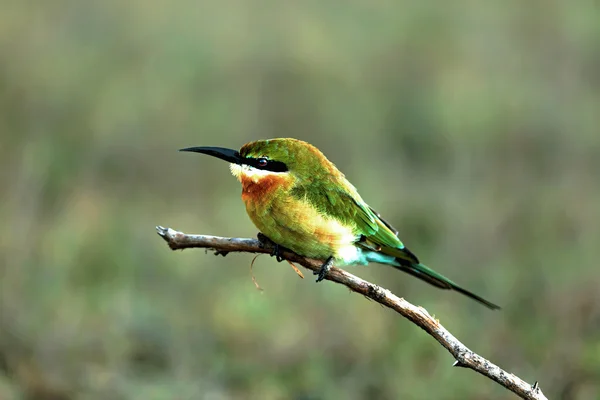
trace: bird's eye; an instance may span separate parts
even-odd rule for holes
[[[269,161],[265,158],[259,158],[257,161],[258,166],[263,167],[267,166],[268,162]]]

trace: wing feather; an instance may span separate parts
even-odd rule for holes
[[[379,251],[385,254],[393,256],[408,264],[419,262],[416,256],[406,248],[397,235],[397,231],[364,202],[353,186],[347,180],[345,185],[335,185],[328,186],[314,182],[310,185],[295,187],[292,191],[292,195],[310,202],[316,208],[345,225],[353,226],[357,237],[357,245],[372,251]],[[348,190],[342,189],[342,187],[350,188]]]

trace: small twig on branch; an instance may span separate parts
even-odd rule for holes
[[[414,305],[395,295],[388,290],[366,281],[336,267],[332,267],[325,279],[344,285],[350,289],[394,310],[421,328],[434,338],[451,353],[455,360],[454,366],[468,368],[473,370],[497,382],[523,399],[538,400],[548,400],[543,394],[537,382],[531,385],[514,375],[503,370],[494,364],[470,350],[449,332],[423,308]],[[205,235],[190,235],[167,228],[156,226],[157,232],[167,243],[171,249],[202,248],[212,249],[219,254],[225,254],[231,252],[263,253],[272,254],[274,249],[270,244],[262,242],[256,239],[244,238],[228,238]],[[285,250],[279,252],[280,258],[299,264],[313,271],[319,271],[323,261],[306,258]]]

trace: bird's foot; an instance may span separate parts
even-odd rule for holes
[[[275,243],[274,248],[270,255],[271,257],[275,256],[277,261],[280,262],[284,260],[284,259],[281,255],[283,247]]]
[[[322,265],[318,271],[313,271],[313,275],[318,275],[316,282],[318,282],[322,281],[330,270],[333,264],[333,260],[334,260],[333,256],[330,256]]]
[[[274,242],[269,238],[265,235],[263,233],[259,232],[258,234],[257,232],[257,238],[263,248],[274,247],[276,243]]]
[[[228,254],[229,254],[229,251],[219,250],[215,250],[215,256],[219,256],[220,255],[224,257]]]
[[[272,250],[270,254],[271,257],[275,256],[277,261],[280,262],[284,260],[284,259],[281,255],[283,251],[285,248],[276,243],[269,238],[265,235],[259,232],[257,235],[258,240],[264,245],[262,246],[268,246],[272,247]]]

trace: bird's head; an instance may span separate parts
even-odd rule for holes
[[[315,147],[306,142],[291,138],[275,138],[277,139],[260,140],[244,144],[239,151],[220,147],[193,147],[180,150],[210,155],[229,162],[232,173],[240,180],[249,179],[256,183],[264,177],[272,177],[276,176],[295,180],[310,181],[316,177],[341,174],[333,164]]]

